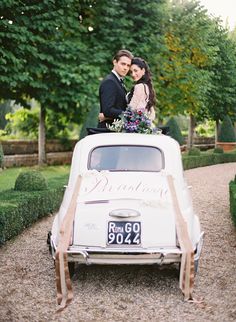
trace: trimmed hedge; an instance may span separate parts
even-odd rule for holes
[[[57,188],[59,189],[50,190],[27,192],[20,192],[12,190],[8,190],[1,192],[0,201],[1,205],[0,210],[0,245],[5,243],[8,240],[16,236],[26,228],[36,221],[40,218],[56,211],[59,207],[63,198],[64,190],[63,188]]]
[[[224,150],[220,147],[216,147],[215,149],[214,147],[213,153],[220,153],[220,154],[224,153]]]
[[[189,149],[188,154],[188,156],[200,156],[201,154],[201,153],[200,149],[196,147],[191,147],[193,148]]]
[[[218,139],[219,142],[236,142],[236,135],[234,127],[232,122],[229,116],[227,115],[225,115],[222,122],[220,127],[220,131]]]
[[[236,176],[235,174],[235,179],[229,183],[229,187],[230,203],[230,211],[232,218],[233,222],[236,228]]]
[[[199,167],[208,166],[216,164],[232,162],[236,162],[236,155],[235,151],[230,153],[220,153],[206,154],[202,154],[198,156],[194,156],[184,155],[182,156],[183,166],[184,170],[186,170]]]
[[[169,136],[173,138],[181,145],[183,145],[185,141],[178,124],[174,117],[171,117],[166,124],[167,127],[169,127]]]
[[[41,172],[36,170],[29,170],[27,171],[21,172],[18,176],[15,182],[15,187],[13,188],[17,191],[37,191],[46,190],[48,187],[47,181]]]

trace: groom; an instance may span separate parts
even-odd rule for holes
[[[127,106],[126,97],[126,91],[123,83],[123,79],[129,71],[131,65],[131,61],[133,57],[132,53],[127,50],[119,50],[116,54],[113,59],[113,69],[110,74],[105,77],[101,83],[99,89],[100,109],[100,113],[103,113],[104,117],[100,114],[99,119],[98,128],[106,128],[106,123],[111,124],[114,120],[118,118],[121,113],[125,110]]]

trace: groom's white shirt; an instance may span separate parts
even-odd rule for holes
[[[112,70],[112,73],[117,77],[119,81],[123,80],[123,78],[121,78],[115,70]]]

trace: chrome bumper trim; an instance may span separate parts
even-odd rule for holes
[[[68,261],[72,261],[88,265],[93,264],[159,264],[159,265],[177,262],[180,262],[181,258],[182,252],[179,247],[165,247],[149,248],[147,249],[143,248],[139,248],[111,247],[104,248],[102,247],[93,247],[71,246],[68,250]],[[204,231],[200,235],[199,242],[197,243],[194,258],[195,261],[199,260],[202,248],[203,243]],[[51,243],[53,251],[53,257],[55,260],[56,245],[51,237]]]

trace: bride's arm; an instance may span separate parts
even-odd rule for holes
[[[146,94],[144,90],[144,84],[137,84],[136,86],[135,84],[133,95],[129,104],[128,105],[134,110],[140,109],[145,107]]]

